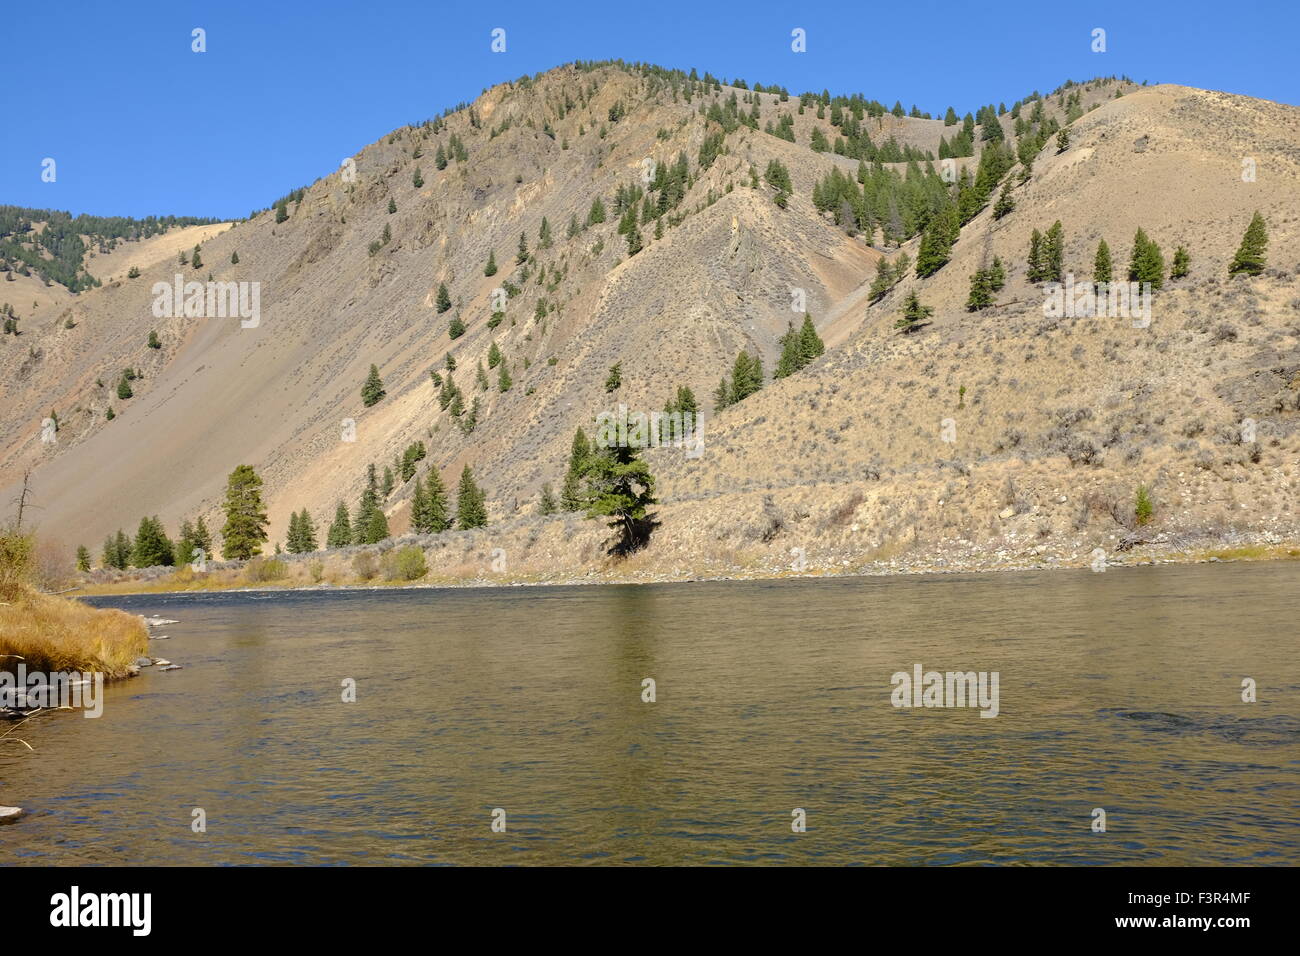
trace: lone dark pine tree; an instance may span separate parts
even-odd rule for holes
[[[267,518],[260,492],[262,481],[251,466],[240,464],[229,476],[224,507],[226,522],[222,529],[223,543],[222,555],[229,560],[244,560],[261,553],[261,546],[268,538],[266,530]]]
[[[1249,275],[1259,275],[1265,267],[1268,238],[1265,221],[1260,213],[1256,210],[1237,251],[1229,267],[1229,276],[1243,273]]]
[[[645,462],[638,457],[637,450],[628,444],[600,450],[590,458],[587,471],[587,482],[590,499],[588,517],[607,517],[608,527],[616,533],[609,543],[608,554],[625,556],[645,546],[658,522],[648,508],[657,502],[654,496],[654,479]]]
[[[364,406],[370,407],[376,404],[385,397],[386,393],[376,365],[372,364],[367,378],[361,390]]]

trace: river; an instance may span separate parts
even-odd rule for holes
[[[0,830],[0,862],[23,864],[1300,864],[1300,562],[1139,567],[1107,570],[621,586],[211,593],[96,598],[91,603],[179,619],[150,650],[184,667],[109,685],[99,720],[65,712],[37,717],[15,731],[35,749],[0,745],[0,802],[23,806],[28,816]],[[923,670],[998,673],[997,717],[985,718],[977,707],[895,707],[891,675]],[[1257,703],[1242,702],[1244,678],[1257,682]],[[1105,810],[1105,832],[1094,832],[1095,809]]]

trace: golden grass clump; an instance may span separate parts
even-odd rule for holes
[[[116,609],[94,609],[75,600],[44,594],[25,588],[12,595],[15,599],[0,606],[0,666],[10,670],[19,662],[3,655],[17,655],[30,671],[83,671],[102,672],[108,680],[127,676],[134,660],[148,650],[148,630],[139,617]]]

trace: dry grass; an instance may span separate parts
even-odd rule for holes
[[[103,672],[108,679],[126,677],[135,658],[145,653],[148,643],[147,628],[138,617],[116,609],[94,609],[74,600],[23,589],[12,602],[0,606],[0,656],[19,656],[28,669],[48,672],[77,670]],[[6,659],[6,667],[18,662]]]

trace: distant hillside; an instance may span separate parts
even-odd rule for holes
[[[668,568],[787,563],[796,547],[814,564],[848,568],[906,553],[1048,549],[1067,557],[1133,533],[1131,499],[1140,483],[1154,488],[1162,532],[1297,531],[1285,499],[1294,492],[1300,363],[1294,290],[1300,110],[1241,97],[1105,78],[937,119],[857,96],[801,95],[644,66],[573,64],[489,89],[473,103],[384,137],[323,178],[201,242],[198,269],[189,244],[140,264],[140,277],[126,278],[117,260],[102,287],[42,308],[0,347],[5,402],[0,473],[7,485],[33,465],[43,530],[72,549],[156,514],[170,530],[201,515],[216,529],[226,475],[243,462],[265,478],[273,542],[285,540],[290,513],[307,507],[323,529],[340,501],[356,506],[370,464],[397,475],[382,502],[394,534],[407,530],[413,480],[401,481],[403,453],[418,441],[450,488],[468,463],[488,493],[495,534],[525,554],[547,535],[576,540],[590,525],[537,517],[543,483],[559,489],[574,432],[619,403],[651,412],[689,387],[708,415],[706,452],[696,460],[666,448],[648,455],[659,480],[663,524],[643,562]],[[1190,250],[1190,272],[1159,291],[1151,327],[1137,330],[1117,320],[1044,318],[1045,284],[1025,275],[1030,235],[1063,222],[1062,265],[1081,279],[1092,275],[1097,242],[1105,238],[1123,279],[1136,229],[1146,229],[1170,265],[1177,245]],[[228,318],[154,317],[154,283],[183,279],[259,283],[261,316],[255,328]],[[1269,222],[1268,272],[1229,280],[1227,265],[1255,209]],[[808,312],[826,351],[795,374],[775,380],[785,334]],[[762,359],[764,387],[733,404],[718,390],[742,351]],[[968,312],[973,276],[999,259],[1006,275],[991,305]],[[912,291],[933,315],[909,335],[894,327]],[[372,363],[383,378],[384,399],[367,407],[360,389]],[[546,551],[553,567],[591,559],[587,544]],[[1267,437],[1253,450],[1231,437],[1246,417]],[[52,409],[60,420],[56,443],[39,440]],[[1257,162],[1258,180],[1242,182],[1242,156]],[[605,387],[617,363],[622,385]]]
[[[35,274],[44,280],[62,285],[74,293],[97,286],[98,282],[86,269],[87,254],[95,251],[109,253],[122,242],[138,242],[179,227],[217,223],[217,219],[181,216],[149,217],[140,220],[127,217],[71,216],[68,212],[0,205],[0,273]]]

